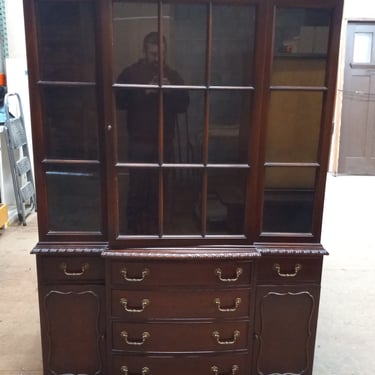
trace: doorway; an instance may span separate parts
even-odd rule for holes
[[[375,23],[365,22],[349,22],[347,32],[347,44],[345,62],[343,97],[340,143],[338,170],[339,174],[362,175],[375,175]]]

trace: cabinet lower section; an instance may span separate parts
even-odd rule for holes
[[[237,375],[312,374],[312,369],[318,311],[323,249],[266,249],[251,247],[247,249],[234,250],[212,249],[208,250],[192,249],[190,255],[187,249],[154,253],[149,248],[147,254],[123,251],[101,251],[85,254],[78,249],[69,252],[34,249],[37,254],[44,374],[104,375],[170,375]]]

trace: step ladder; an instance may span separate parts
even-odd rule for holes
[[[11,172],[19,222],[25,226],[27,216],[36,209],[36,202],[34,180],[31,166],[30,157],[27,141],[22,106],[20,96],[16,93],[10,93],[5,95],[4,104],[6,119],[4,125]],[[15,109],[10,112],[9,108],[10,102],[15,105]]]

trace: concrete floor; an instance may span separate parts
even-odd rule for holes
[[[375,177],[328,176],[322,238],[322,242],[331,255],[325,258],[323,277],[314,369],[314,375],[372,375],[375,371],[375,325],[373,321],[375,317],[375,235]],[[41,375],[41,356],[39,322],[35,268],[35,258],[28,254],[37,241],[36,214],[28,218],[26,227],[12,226],[0,231],[0,375]]]

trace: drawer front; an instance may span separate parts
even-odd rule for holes
[[[311,259],[294,257],[290,258],[289,257],[281,258],[274,257],[276,258],[268,258],[260,259],[258,265],[258,273],[257,282],[266,284],[270,283],[287,284],[291,284],[303,282],[310,282],[319,283],[321,279],[322,263],[322,258]]]
[[[181,375],[247,375],[250,373],[249,368],[249,363],[248,354],[246,353],[214,356],[190,356],[170,357],[156,356],[152,357],[146,356],[114,356],[112,359],[112,375],[119,375]]]
[[[82,280],[87,281],[100,281],[104,280],[105,271],[104,262],[100,257],[57,257],[50,256],[46,257],[40,257],[38,265],[38,270],[42,281],[78,281]]]
[[[182,352],[205,351],[217,351],[246,349],[248,341],[248,323],[243,321],[235,322],[213,323],[209,322],[191,323],[147,323],[141,324],[135,323],[113,322],[113,350],[123,350],[135,352]]]
[[[250,289],[243,288],[229,289],[203,290],[198,289],[189,289],[169,290],[162,292],[154,290],[144,290],[140,291],[130,290],[113,290],[111,303],[113,316],[123,318],[127,320],[154,319],[183,318],[248,318],[249,312]]]
[[[208,285],[223,286],[246,285],[250,284],[251,280],[251,262],[236,262],[232,261],[214,262],[173,262],[169,263],[163,262],[146,262],[142,263],[114,261],[112,264],[112,283],[137,287],[155,285],[161,286],[182,285]]]

